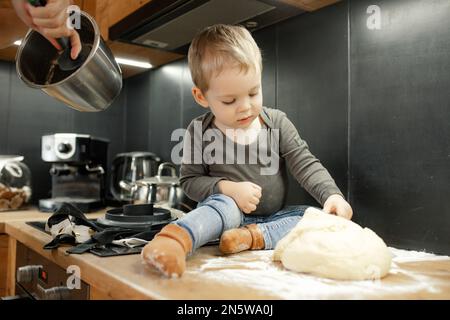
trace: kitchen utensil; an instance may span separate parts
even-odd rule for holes
[[[104,217],[98,218],[96,223],[103,227],[119,227],[137,230],[143,230],[151,228],[154,229],[160,229],[169,222],[173,220],[170,210],[162,208],[156,208],[151,204],[141,204],[139,205],[126,205],[121,208],[113,209],[108,210]]]
[[[146,203],[151,203],[166,207],[179,209],[185,212],[191,211],[195,206],[195,202],[188,198],[181,189],[179,179],[176,173],[176,168],[172,163],[166,162],[159,165],[157,175],[153,177],[138,180],[133,183],[122,183],[122,187],[128,190],[132,196],[133,203],[137,204]],[[168,176],[163,174],[165,170],[170,170],[170,175]]]
[[[130,152],[128,153],[123,153],[116,155],[113,161],[111,169],[110,186],[110,191],[114,198],[119,201],[132,201],[133,199],[130,188],[128,185],[138,180],[154,176],[157,174],[158,166],[160,162],[160,158],[153,153],[149,152]]]
[[[88,56],[79,67],[71,70],[64,70],[58,67],[57,59],[59,55],[56,48],[46,39],[35,30],[29,30],[18,49],[16,57],[16,70],[20,79],[31,88],[40,89],[54,98],[79,111],[92,112],[102,111],[108,108],[119,94],[122,87],[122,72],[111,51],[101,37],[99,29],[94,19],[86,13],[80,11],[80,27],[78,31],[85,54],[89,48]]]

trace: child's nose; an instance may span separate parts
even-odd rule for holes
[[[238,113],[245,113],[251,110],[252,108],[252,106],[250,102],[250,99],[244,99],[239,105],[238,109]]]

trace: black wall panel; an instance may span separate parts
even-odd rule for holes
[[[438,252],[450,252],[450,140],[450,2],[445,0],[351,1],[351,117],[350,172],[351,176],[350,193],[358,221],[376,230],[389,244],[414,249],[426,249]],[[381,10],[381,30],[370,30],[367,26],[367,9],[368,5],[377,5]]]
[[[261,51],[263,67],[262,78],[263,100],[263,105],[270,107],[276,108],[277,104],[277,65],[278,51],[277,36],[278,28],[273,27],[269,27],[253,33],[253,36]]]
[[[10,88],[11,84],[10,77],[10,71],[11,64],[4,62],[0,62],[0,111],[1,109],[0,118],[0,154],[5,154],[8,152],[7,147],[8,135],[7,126],[9,114],[9,108],[8,108],[10,97]]]
[[[127,151],[144,151],[148,149],[149,131],[146,125],[148,118],[150,98],[149,94],[150,88],[150,78],[147,73],[145,73],[126,80],[126,88],[127,92],[126,96],[127,102],[127,107],[125,115],[126,127],[126,145]]]
[[[159,155],[165,161],[170,161],[170,157],[172,148],[176,143],[171,141],[171,135],[174,129],[181,128],[181,110],[182,98],[181,79],[182,69],[182,62],[178,61],[168,65],[164,66],[150,73],[150,81],[151,85],[149,95],[150,93],[149,117],[146,125],[149,132],[149,149]]]
[[[314,13],[304,14],[299,17],[291,19],[278,25],[277,94],[278,107],[285,112],[297,128],[301,136],[308,144],[312,153],[317,157],[328,170],[343,193],[347,194],[347,147],[348,133],[347,129],[348,83],[348,38],[347,7],[346,3],[340,3]],[[298,183],[291,177],[288,199],[289,204],[308,204],[317,205],[310,195],[302,189]]]

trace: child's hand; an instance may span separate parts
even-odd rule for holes
[[[222,193],[229,196],[234,199],[240,210],[247,214],[248,214],[256,210],[258,204],[259,204],[261,196],[261,187],[251,182],[241,182],[223,181],[219,181],[219,187]]]
[[[245,213],[248,214],[256,210],[258,204],[259,204],[262,193],[261,192],[261,187],[251,182],[238,182],[240,183],[235,183],[234,192],[232,193],[232,197],[235,201],[240,209]]]
[[[350,205],[341,195],[337,194],[333,194],[328,198],[324,204],[323,211],[327,213],[335,214],[339,216],[343,217],[349,220],[352,218],[353,213],[352,209]]]

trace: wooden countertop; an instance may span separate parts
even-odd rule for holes
[[[103,258],[91,254],[73,255],[66,255],[64,247],[53,251],[43,250],[43,245],[50,241],[51,237],[28,225],[23,221],[47,219],[48,215],[34,211],[0,213],[0,231],[3,223],[5,232],[43,256],[64,268],[74,264],[81,268],[81,279],[105,294],[107,298],[118,299],[450,299],[450,258],[419,252],[391,249],[394,255],[393,264],[389,275],[379,281],[336,281],[288,271],[279,264],[271,261],[271,251],[251,251],[226,257],[221,255],[216,246],[202,248],[187,260],[187,272],[179,279],[167,279],[142,264],[139,255],[133,255]],[[103,214],[98,213],[89,216],[93,217]]]
[[[0,234],[5,232],[5,223],[15,221],[30,221],[47,220],[50,215],[49,213],[39,212],[36,208],[32,207],[28,207],[22,210],[8,211],[0,211]]]

